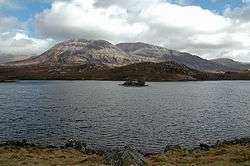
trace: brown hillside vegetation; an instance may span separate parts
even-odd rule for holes
[[[181,65],[174,62],[165,62],[159,63],[147,62],[142,63],[137,63],[124,66],[116,67],[112,67],[104,65],[87,64],[83,65],[65,66],[0,66],[0,80],[28,80],[26,79],[35,80],[51,80],[55,79],[60,80],[120,80],[122,81],[130,79],[143,79],[147,81],[181,81],[204,80],[250,80],[250,71],[237,72],[215,73],[210,73],[198,71],[187,67],[185,65]]]
[[[225,166],[245,166],[250,165],[250,144],[244,145],[236,144],[234,145],[225,145],[207,150],[193,149],[195,150],[172,150],[162,154],[152,155],[145,157],[145,161],[146,165],[153,166],[177,165],[186,166],[191,166],[189,165],[198,166],[200,165],[205,166],[218,166],[216,165]],[[90,155],[83,154],[76,150],[71,148],[62,149],[58,148],[25,147],[9,146],[0,146],[0,165],[3,166],[30,165],[72,165],[99,166],[110,165],[110,163],[105,160],[103,156],[94,154]]]

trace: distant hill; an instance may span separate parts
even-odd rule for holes
[[[30,56],[26,55],[17,55],[2,53],[0,51],[0,64],[2,64],[14,61],[19,61],[27,58],[28,57]]]
[[[232,68],[236,70],[249,70],[250,68],[250,64],[238,62],[239,61],[235,61],[231,59],[225,58],[219,58],[217,59],[212,59],[211,61],[222,65],[225,66]]]

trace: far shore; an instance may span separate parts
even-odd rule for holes
[[[90,64],[71,66],[19,66],[15,67],[11,66],[1,67],[0,65],[0,80],[84,80],[117,81],[140,80],[157,82],[170,81],[202,81],[233,80],[250,80],[250,71],[229,72],[217,73],[194,70],[183,65],[180,65],[173,62],[155,63],[136,63],[128,65],[116,67],[111,67],[104,65],[98,65]]]

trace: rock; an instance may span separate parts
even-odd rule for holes
[[[164,152],[173,151],[177,150],[181,150],[182,148],[178,145],[167,145],[165,148]]]
[[[210,146],[206,144],[202,143],[200,145],[200,149],[203,150],[209,150],[210,148]]]
[[[80,152],[85,153],[87,152],[87,148],[85,147],[87,147],[86,143],[83,143],[85,142],[70,139],[70,141],[69,139],[65,145],[66,148],[70,147],[80,151]]]
[[[130,145],[126,145],[122,150],[112,151],[105,154],[105,158],[106,160],[111,162],[111,165],[116,166],[125,166],[132,165],[141,166],[145,165],[144,156],[140,153],[132,146]]]

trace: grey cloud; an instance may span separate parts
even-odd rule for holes
[[[0,18],[0,32],[3,32],[12,28],[16,26],[18,21],[15,17],[4,17]]]
[[[246,5],[246,6],[234,8],[235,9],[227,8],[225,11],[224,15],[227,17],[240,20],[245,22],[246,21],[250,21],[250,5]]]
[[[34,44],[34,41],[27,39],[20,39],[18,40],[13,40],[10,45],[10,47],[26,47],[30,45]]]

